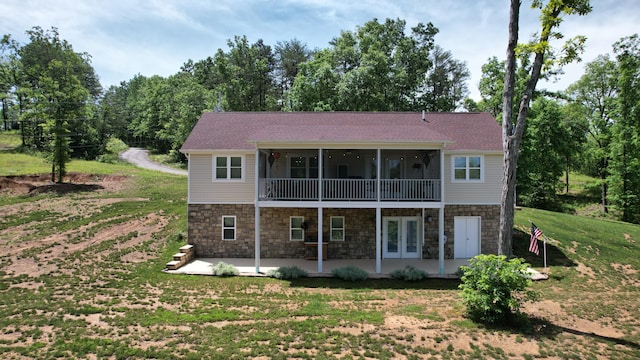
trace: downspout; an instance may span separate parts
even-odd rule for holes
[[[260,218],[259,193],[259,165],[260,153],[258,148],[256,148],[255,157],[255,164],[254,187],[254,214],[255,252],[255,273],[258,274],[260,273]]]
[[[445,238],[444,229],[444,215],[445,193],[444,185],[445,181],[445,170],[444,161],[445,163],[444,150],[446,144],[442,144],[444,145],[440,151],[440,188],[440,204],[438,220],[439,224],[439,271],[440,275],[444,275],[445,270],[444,265],[444,256],[445,249],[444,245],[445,243],[444,236]]]
[[[190,224],[189,217],[189,210],[191,198],[191,191],[190,178],[191,180],[190,172],[191,168],[190,153],[186,153],[187,161],[187,176],[188,190],[187,207],[186,211],[187,217],[187,244],[189,244],[189,222]]]
[[[423,259],[423,255],[426,238],[425,237],[426,232],[425,229],[425,211],[424,206],[421,210],[421,219],[420,223],[422,231],[422,246],[420,250],[420,259]]]

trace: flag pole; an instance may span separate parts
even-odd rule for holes
[[[546,243],[547,237],[545,236],[547,235],[543,236],[543,247],[544,257],[543,255],[544,261],[544,272],[547,273],[548,273],[547,268],[547,258]]]

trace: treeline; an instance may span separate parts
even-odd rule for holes
[[[150,147],[184,161],[178,150],[203,111],[457,111],[489,111],[501,122],[504,62],[496,58],[487,59],[479,86],[481,101],[467,99],[469,72],[466,65],[434,42],[438,29],[432,24],[418,24],[408,30],[404,21],[387,19],[383,22],[372,20],[353,30],[342,31],[324,49],[310,49],[299,39],[277,42],[273,47],[260,40],[251,43],[246,36],[237,36],[227,41],[227,47],[202,60],[187,60],[175,74],[168,77],[138,75],[103,91],[91,64],[89,54],[75,52],[70,44],[60,39],[56,28],[46,31],[37,27],[27,32],[30,42],[21,45],[5,34],[0,45],[0,97],[2,109],[2,128],[20,130],[24,148],[47,153],[60,180],[69,157],[94,159],[103,157],[110,139],[119,139],[130,145]],[[624,221],[640,223],[640,84],[640,44],[635,34],[613,44],[613,55],[603,55],[585,66],[584,77],[564,91],[552,93],[541,90],[536,92],[519,154],[517,184],[518,201],[521,205],[553,209],[561,204],[556,194],[569,182],[558,182],[571,170],[599,178],[598,188],[593,190],[600,198],[602,213],[614,209]],[[517,87],[524,88],[532,58],[523,49],[519,57]],[[562,69],[545,69],[544,77],[558,76]]]
[[[542,90],[535,93],[519,154],[517,178],[517,192],[519,205],[557,210],[562,204],[557,195],[563,186],[565,193],[569,191],[568,174],[570,170],[598,178],[597,188],[589,189],[592,195],[599,198],[602,213],[608,213],[612,207],[620,219],[627,222],[640,223],[640,38],[636,34],[621,39],[612,45],[613,54],[603,54],[585,65],[585,72],[579,80],[564,91],[553,93]],[[492,57],[482,68],[482,76],[479,86],[482,99],[477,103],[469,99],[465,100],[465,107],[470,110],[490,111],[500,122],[504,73],[504,62]],[[520,74],[527,74],[530,64],[528,54],[521,54],[517,67],[517,87],[523,89],[529,78]],[[547,78],[557,75],[561,69],[548,69],[545,74]]]

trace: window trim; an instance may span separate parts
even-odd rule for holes
[[[222,240],[225,241],[235,241],[237,238],[237,216],[233,215],[222,215],[221,220],[222,218],[221,226],[222,230],[221,231]],[[225,238],[225,230],[231,230],[229,229],[233,230],[233,239]],[[229,227],[225,226],[225,219],[227,218],[232,218],[234,223],[233,222],[233,227]]]
[[[289,229],[289,233],[290,241],[297,241],[304,242],[305,238],[304,220],[304,216],[290,216]],[[294,239],[293,236],[293,230],[300,230],[301,232],[301,238],[299,239]],[[293,227],[293,220],[296,219],[300,219],[300,227]]]
[[[331,216],[330,219],[330,234],[329,232],[330,241],[345,241],[346,226],[345,221],[345,216]],[[341,218],[342,220],[342,227],[340,228],[334,228],[333,225],[333,219],[335,218]],[[342,238],[340,239],[334,239],[333,234],[333,230],[342,230]]]
[[[451,155],[451,183],[483,183],[484,181],[485,166],[484,155],[476,154],[473,155],[469,154],[462,154],[458,155]],[[470,170],[473,169],[477,169],[476,167],[470,168],[469,163],[469,158],[479,158],[480,162],[480,179],[470,179]],[[455,163],[458,158],[465,158],[465,179],[457,179],[455,175],[456,170],[462,170],[462,168],[457,168]]]
[[[244,155],[213,155],[212,162],[212,182],[239,182],[245,180],[245,173],[246,163]],[[226,169],[226,178],[217,178],[217,158],[226,158],[227,162]],[[241,173],[240,178],[231,178],[231,169],[232,171],[231,160],[233,158],[240,158],[241,163],[240,168]]]

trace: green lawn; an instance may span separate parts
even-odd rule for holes
[[[123,175],[115,187],[103,183],[104,189],[60,194],[55,192],[35,195],[0,195],[0,243],[5,245],[0,261],[0,357],[4,359],[41,358],[274,359],[598,359],[640,359],[640,226],[531,209],[517,210],[514,250],[542,271],[542,260],[527,251],[531,220],[551,239],[548,245],[550,279],[533,285],[541,294],[540,300],[523,308],[531,323],[515,328],[485,328],[464,318],[456,281],[431,280],[409,283],[391,280],[370,280],[363,282],[344,282],[333,279],[276,280],[269,278],[186,276],[163,274],[164,265],[185,241],[186,221],[186,178],[137,169],[130,166],[73,161],[68,171]],[[49,171],[47,163],[25,155],[0,153],[0,175]],[[20,158],[25,167],[14,166]]]

